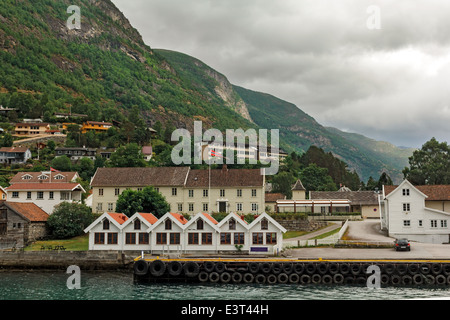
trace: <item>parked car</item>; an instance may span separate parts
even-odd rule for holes
[[[394,242],[394,247],[396,251],[402,250],[409,251],[410,251],[411,248],[410,243],[408,239],[396,239]]]

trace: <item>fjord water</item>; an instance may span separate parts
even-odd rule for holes
[[[68,275],[64,271],[48,272],[11,272],[0,272],[0,300],[157,300],[238,300],[242,301],[269,300],[385,300],[436,299],[450,297],[450,287],[392,287],[376,289],[358,286],[287,285],[202,284],[140,284],[134,283],[132,274],[125,272],[81,272],[81,289],[68,289],[67,284]]]

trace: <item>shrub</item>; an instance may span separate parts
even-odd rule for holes
[[[47,222],[52,237],[58,239],[65,239],[70,238],[84,234],[84,229],[94,221],[94,216],[90,208],[84,204],[65,202],[63,202],[56,206],[53,212],[48,219]]]

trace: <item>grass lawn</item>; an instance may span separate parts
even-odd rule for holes
[[[283,239],[288,239],[297,237],[302,236],[310,232],[304,231],[287,231],[287,232],[283,234]]]
[[[56,246],[63,246],[66,251],[87,251],[88,247],[89,235],[88,234],[80,236],[69,239],[61,240],[54,240],[36,241],[31,245],[25,248],[25,251],[41,251],[41,247],[43,246],[47,248],[48,246],[52,246],[53,249]]]

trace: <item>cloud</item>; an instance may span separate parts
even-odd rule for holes
[[[450,135],[448,131],[450,98],[446,87],[450,79],[450,21],[447,17],[450,7],[450,2],[438,0],[341,0],[337,1],[321,0],[226,0],[112,0],[143,36],[145,42],[152,47],[181,51],[198,58],[228,77],[232,83],[254,90],[266,92],[293,103],[325,125],[333,126],[397,144],[417,147],[434,136],[439,139],[449,141]],[[380,9],[381,30],[369,30],[366,22],[373,16],[367,9],[373,5]]]

